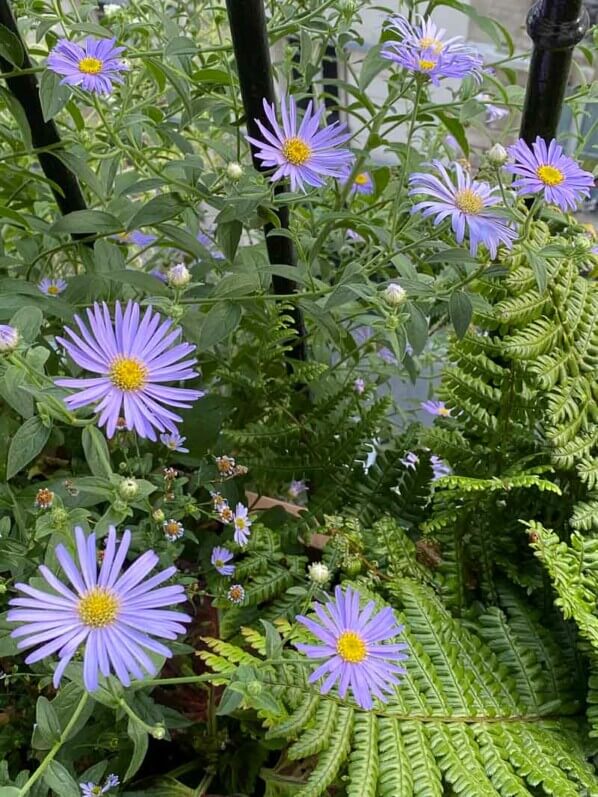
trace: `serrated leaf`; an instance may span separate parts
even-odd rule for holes
[[[7,459],[7,479],[10,479],[33,460],[43,449],[47,442],[50,435],[51,428],[44,425],[38,416],[34,416],[26,421],[17,431],[10,444]]]

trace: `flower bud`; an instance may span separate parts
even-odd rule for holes
[[[391,306],[395,307],[400,305],[406,301],[407,297],[407,292],[398,283],[390,283],[385,290],[383,295],[386,302]]]
[[[20,337],[18,330],[16,328],[9,325],[0,325],[0,353],[10,353],[17,347]]]
[[[243,167],[237,162],[232,162],[228,164],[226,171],[227,175],[230,179],[235,181],[240,179],[243,174]]]
[[[154,726],[151,732],[152,737],[157,740],[163,740],[166,735],[166,730],[164,726],[160,724]]]
[[[308,574],[309,580],[315,584],[322,585],[326,584],[330,578],[330,571],[326,564],[322,562],[316,562],[308,566]]]
[[[499,167],[503,166],[508,160],[508,155],[507,151],[503,146],[496,142],[487,153],[487,158],[490,163],[494,166]]]
[[[139,486],[136,480],[132,478],[126,478],[121,481],[119,487],[119,495],[122,499],[127,500],[131,500],[137,497],[139,490]]]
[[[118,4],[112,3],[107,4],[103,5],[103,12],[105,17],[110,17],[118,13],[122,10],[122,6]]]
[[[169,285],[178,288],[186,286],[191,281],[191,275],[184,263],[179,263],[168,270],[167,276]]]
[[[165,519],[165,514],[162,509],[157,509],[152,513],[152,517],[155,522],[159,523],[163,523]]]

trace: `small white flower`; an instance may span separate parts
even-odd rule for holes
[[[315,562],[308,566],[308,577],[314,584],[323,585],[329,581],[330,577],[330,571],[326,564],[322,562]]]
[[[114,15],[122,11],[122,6],[118,4],[112,3],[108,3],[103,6],[103,10],[104,16],[109,17]]]
[[[392,306],[398,306],[405,302],[407,298],[407,294],[406,290],[396,283],[390,283],[384,291],[384,298],[387,303]]]
[[[227,175],[230,179],[235,181],[240,179],[243,174],[243,167],[237,162],[232,162],[228,164],[226,171]]]
[[[178,288],[186,286],[191,281],[191,275],[185,264],[179,263],[169,269],[167,275],[168,283],[172,286]]]

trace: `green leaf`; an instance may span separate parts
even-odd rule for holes
[[[406,324],[406,330],[408,339],[416,355],[420,354],[424,349],[428,338],[428,322],[426,317],[419,307],[412,302],[408,302],[406,308],[409,313],[409,318]]]
[[[21,790],[15,787],[9,786],[0,787],[0,797],[20,797],[21,793]]]
[[[212,307],[205,317],[203,324],[199,333],[198,350],[203,351],[215,345],[226,338],[236,329],[241,317],[241,310],[240,305],[224,301],[216,304]]]
[[[534,275],[540,294],[544,294],[547,288],[548,280],[546,264],[541,255],[539,257],[537,252],[526,246],[526,253]]]
[[[50,743],[49,747],[60,738],[61,730],[59,719],[51,703],[43,696],[38,698],[36,706],[36,719],[37,727],[46,740]]]
[[[47,68],[42,74],[39,87],[39,94],[44,121],[48,122],[58,114],[70,99],[71,92],[67,85],[60,85],[61,77]]]
[[[111,478],[113,474],[110,460],[110,456],[106,440],[103,434],[94,426],[88,426],[83,429],[82,436],[82,444],[86,460],[93,475],[107,479]]]
[[[123,284],[132,286],[147,294],[157,296],[165,296],[169,294],[167,286],[154,276],[148,273],[128,269],[124,271],[108,273],[104,275],[106,279]]]
[[[192,39],[184,37],[176,37],[167,43],[164,52],[165,56],[179,56],[184,55],[193,56],[197,51],[197,46]]]
[[[170,193],[164,195],[155,197],[148,202],[143,204],[130,220],[127,226],[129,231],[168,220],[179,214],[183,210],[185,206],[178,194],[174,193]]]
[[[226,687],[224,691],[216,712],[217,716],[226,716],[233,713],[241,704],[243,701],[243,694],[228,687]]]
[[[52,234],[65,233],[88,234],[107,234],[117,232],[121,230],[123,225],[115,216],[104,211],[88,210],[82,210],[69,213],[59,219],[51,225],[49,232]]]
[[[19,332],[24,340],[28,343],[32,343],[38,336],[43,320],[43,313],[38,307],[31,305],[23,307],[16,312],[11,319],[11,325],[15,327]]]
[[[130,718],[127,727],[127,733],[133,744],[133,751],[124,778],[125,781],[131,778],[138,770],[142,764],[146,754],[148,746],[148,734],[137,722]]]
[[[237,220],[220,223],[217,230],[217,239],[220,246],[227,259],[231,261],[234,260],[242,232],[243,226],[241,222]]]
[[[468,295],[462,291],[456,291],[451,296],[449,300],[449,314],[457,335],[461,339],[467,331],[473,315],[473,309],[471,301]]]
[[[77,783],[67,770],[64,765],[57,761],[51,761],[43,775],[43,779],[48,787],[61,797],[80,797],[81,792]]]
[[[451,117],[444,113],[439,111],[434,111],[446,128],[455,138],[459,144],[466,158],[469,156],[469,146],[464,128],[460,121],[453,117]]]
[[[11,441],[8,453],[6,478],[10,479],[14,476],[40,453],[46,444],[50,435],[51,428],[44,426],[39,417],[35,416],[26,421],[18,430]]]
[[[375,46],[370,48],[365,58],[362,63],[359,73],[359,87],[363,92],[374,78],[382,71],[388,67],[388,61],[381,56],[379,46]]]
[[[24,59],[24,50],[19,38],[15,33],[5,26],[0,24],[0,55],[16,67],[22,67]]]

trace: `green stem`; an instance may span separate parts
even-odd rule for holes
[[[43,760],[24,785],[19,790],[18,795],[21,797],[28,794],[33,785],[40,779],[49,765],[54,759],[60,750],[62,746],[67,740],[72,730],[75,726],[81,714],[87,703],[89,696],[88,692],[84,692],[74,712],[61,735]]]

